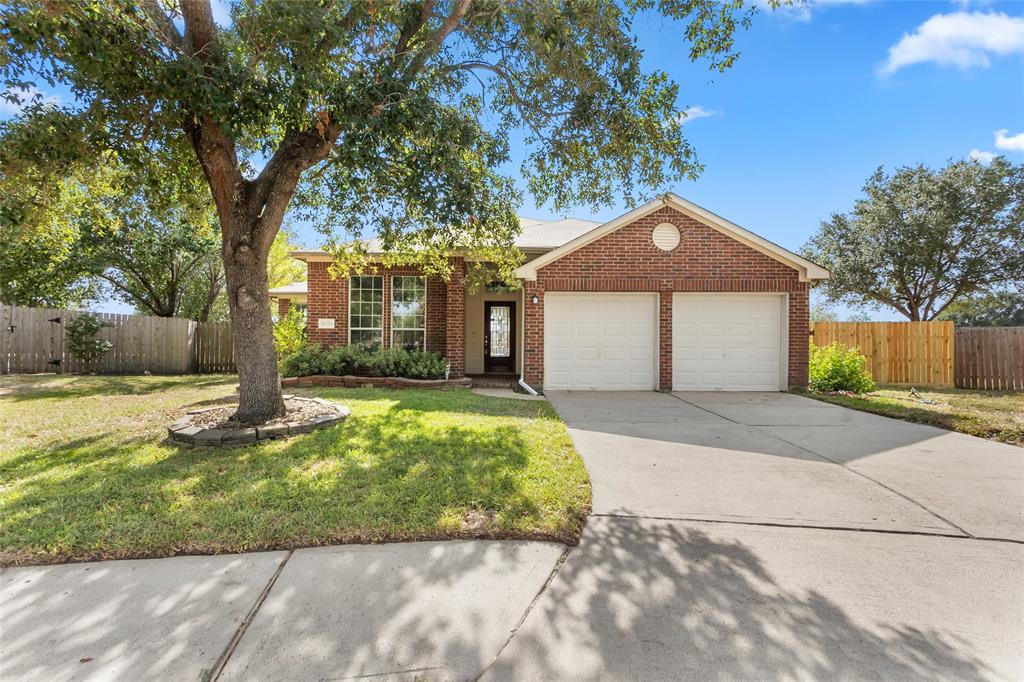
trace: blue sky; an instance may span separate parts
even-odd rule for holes
[[[707,169],[697,181],[667,188],[788,248],[797,250],[831,213],[850,209],[868,175],[880,164],[887,168],[920,162],[939,167],[948,159],[1002,153],[1016,163],[1024,163],[1024,2],[820,0],[804,8],[760,12],[750,30],[738,34],[739,62],[725,73],[710,72],[704,63],[690,63],[678,27],[644,17],[635,24],[648,67],[666,70],[680,85],[680,107],[693,107],[685,129]],[[611,219],[628,209],[622,205],[592,213],[583,207],[569,213],[574,216]],[[307,226],[297,225],[298,238],[307,246],[318,246],[323,238]],[[557,217],[528,198],[520,214],[540,218]],[[873,310],[873,319],[900,319],[895,314]],[[11,106],[0,102],[0,115],[11,115]],[[517,176],[519,153],[507,170]],[[103,304],[103,309],[124,309],[116,304]],[[852,312],[840,308],[841,318]]]
[[[831,213],[849,210],[868,176],[881,164],[887,168],[920,162],[934,166],[975,152],[1004,154],[1017,163],[1024,163],[1024,2],[975,4],[908,2],[821,2],[801,11],[761,12],[737,41],[742,55],[736,66],[723,74],[708,72],[706,65],[686,60],[686,46],[674,37],[672,29],[650,19],[637,25],[649,67],[667,70],[680,85],[680,104],[707,115],[691,118],[685,129],[707,169],[698,180],[673,187],[677,193],[789,249],[798,249]],[[595,214],[600,219],[611,219],[626,209],[622,206]],[[552,214],[527,205],[522,214],[544,218]],[[869,311],[873,319],[901,319],[896,313]],[[997,131],[1002,131],[1002,148],[996,147]],[[842,318],[852,312],[836,309]]]

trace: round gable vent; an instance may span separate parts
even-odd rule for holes
[[[678,228],[674,225],[668,222],[657,225],[654,229],[652,235],[653,242],[658,249],[665,251],[671,251],[679,245],[680,241],[680,234]]]

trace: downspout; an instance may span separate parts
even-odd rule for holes
[[[538,392],[525,382],[525,340],[526,306],[525,287],[521,287],[521,295],[522,325],[516,325],[522,327],[521,331],[523,342],[519,343],[520,349],[520,377],[518,383],[530,396],[539,396]]]

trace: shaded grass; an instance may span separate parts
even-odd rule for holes
[[[367,389],[314,389],[314,394],[349,405],[354,415],[341,425],[284,440],[236,448],[189,448],[167,442],[164,428],[187,408],[229,398],[234,393],[234,377],[6,377],[0,384],[0,563],[17,564],[245,551],[342,543],[470,537],[545,539],[576,543],[590,507],[590,481],[561,421],[546,402],[490,398],[465,391],[430,391]]]
[[[944,388],[916,389],[921,398],[935,402],[930,404],[909,397],[909,387],[889,385],[860,396],[835,395],[808,393],[810,397],[851,408],[964,433],[1024,447],[1024,392]]]

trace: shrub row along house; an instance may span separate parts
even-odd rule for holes
[[[523,288],[513,291],[496,284],[471,292],[464,281],[465,263],[458,257],[450,280],[422,278],[410,268],[383,269],[347,278],[332,278],[328,273],[331,255],[320,250],[293,253],[308,264],[308,283],[272,290],[283,312],[292,304],[307,305],[308,341],[325,347],[357,343],[423,348],[443,354],[450,361],[452,377],[495,373],[521,380],[536,390],[780,390],[807,385],[809,287],[813,281],[828,278],[827,270],[676,195],[668,194],[604,224],[568,218],[549,222],[524,219],[517,243],[527,261],[517,272]]]

